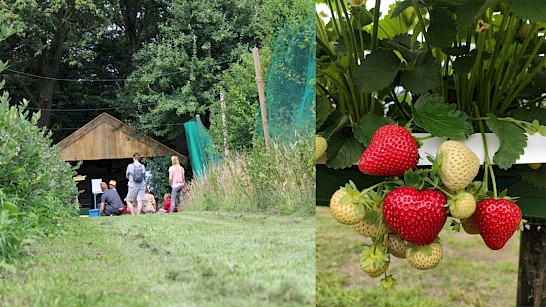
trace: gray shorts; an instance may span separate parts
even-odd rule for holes
[[[136,201],[134,200],[140,201],[144,200],[145,193],[145,189],[144,187],[142,188],[129,188],[127,199],[131,201]]]

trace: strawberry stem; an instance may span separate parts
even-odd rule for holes
[[[481,187],[485,187],[487,190],[487,184],[488,172],[490,172],[491,179],[493,187],[494,198],[497,198],[497,190],[495,178],[494,173],[491,162],[488,152],[487,143],[485,135],[485,130],[481,119],[478,123],[480,130],[480,135],[481,133],[483,143],[485,156],[484,163],[484,185]],[[478,107],[475,101],[473,101],[474,108],[477,118],[480,118],[480,113],[479,115]]]
[[[361,195],[365,195],[366,194],[370,191],[387,183],[388,183],[388,181],[384,181],[379,183],[378,183],[368,188],[367,188],[361,192],[360,193]]]
[[[435,137],[434,135],[430,135],[428,136],[420,137],[416,137],[416,139],[419,139],[417,140],[421,141],[433,138]]]
[[[447,196],[449,197],[447,198],[453,199],[456,197],[442,188],[435,182],[433,182],[430,178],[426,177],[425,180],[426,181],[432,185],[435,188],[439,190]]]

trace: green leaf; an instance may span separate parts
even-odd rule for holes
[[[405,0],[405,1],[398,3],[394,10],[393,11],[390,18],[392,19],[395,18],[404,11],[408,8],[412,6],[412,0]]]
[[[369,93],[379,91],[385,88],[394,81],[400,67],[400,61],[393,51],[382,49],[377,49],[366,57],[363,61],[361,65],[356,67],[353,77],[353,80],[356,88],[363,93]]]
[[[444,48],[445,47],[450,47],[456,38],[457,30],[457,24],[456,24],[452,14],[446,10],[442,8],[435,8],[430,11],[431,19],[431,23],[428,28],[427,32],[431,46],[436,47]]]
[[[327,166],[331,168],[338,169],[342,169],[350,167],[354,164],[358,162],[365,148],[359,141],[355,139],[352,133],[346,134],[340,133],[332,136],[329,140],[329,145],[327,151],[328,159]]]
[[[388,41],[388,44],[394,47],[398,51],[399,51],[403,58],[409,61],[415,61],[422,52],[424,52],[423,50],[419,50],[419,43],[412,44],[412,40],[411,35],[407,34],[402,34],[396,36],[392,39]]]
[[[14,204],[10,202],[3,202],[1,208],[2,206],[2,210],[6,210],[12,214],[15,214],[19,212],[18,207]]]
[[[527,144],[527,137],[525,134],[523,129],[511,122],[501,122],[494,114],[490,113],[486,122],[491,131],[499,137],[500,142],[500,146],[498,150],[495,154],[493,160],[501,169],[507,169],[510,167],[519,159],[520,155],[524,153],[524,149]]]
[[[466,137],[473,133],[473,129],[466,113],[456,110],[455,104],[444,104],[440,95],[434,94],[425,94],[418,99],[413,107],[413,112],[415,123],[420,127],[437,137],[448,137],[446,138]]]
[[[330,100],[325,97],[318,97],[316,107],[316,129],[319,129],[326,120],[330,114],[334,111],[334,109]]]
[[[481,10],[484,4],[484,0],[467,0],[457,9],[456,14],[457,16],[456,21],[459,32],[463,32],[466,28],[472,25],[477,15],[481,13]]]
[[[368,146],[374,134],[379,127],[389,124],[394,124],[395,122],[389,117],[385,117],[374,114],[365,114],[361,119],[358,124],[353,126],[353,132],[357,140],[366,146]]]
[[[528,0],[524,1],[520,0],[507,0],[507,4],[512,11],[517,15],[523,19],[527,19],[533,22],[546,22],[546,5],[544,0]]]
[[[471,56],[467,55],[466,56],[458,57],[453,63],[453,70],[454,74],[461,76],[468,74],[472,69],[474,65],[475,61],[475,58]]]
[[[402,72],[400,78],[400,83],[413,93],[418,94],[427,92],[428,90],[435,89],[441,85],[441,66],[435,62],[435,58],[428,51],[420,54],[413,67]]]

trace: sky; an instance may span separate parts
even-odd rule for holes
[[[380,11],[382,12],[382,16],[386,14],[390,5],[396,2],[396,0],[381,0]],[[326,4],[322,3],[322,4],[316,4],[317,12],[321,12],[328,11],[328,8]],[[375,5],[376,0],[365,0],[365,4],[367,9],[372,9]],[[329,20],[327,18],[326,22]]]

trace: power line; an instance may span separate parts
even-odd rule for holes
[[[73,109],[62,109],[42,108],[28,107],[25,109],[32,110],[50,111],[57,112],[70,112],[91,111],[99,111],[116,110],[120,109],[133,108],[138,107],[133,105],[131,106],[110,107],[108,108],[93,108]],[[147,104],[143,104],[139,107],[144,107],[148,106],[155,105],[155,103],[151,103]]]
[[[59,128],[49,128],[47,129],[55,131],[66,130],[77,130],[81,128],[82,127],[63,127]],[[160,127],[175,126],[182,126],[183,124],[183,123],[181,124],[163,124],[155,126],[153,127],[156,128]]]
[[[24,72],[16,70],[10,68],[6,68],[5,70],[13,73],[22,75],[38,79],[71,82],[118,82],[139,80],[140,78],[137,77],[127,78],[99,79],[92,79],[80,78],[76,79],[68,78],[58,78],[42,76],[34,74]],[[154,79],[166,76],[182,73],[182,71],[178,71],[176,72],[166,73],[153,77]],[[232,59],[213,63],[210,65],[218,65],[228,63],[232,63],[236,58]]]

